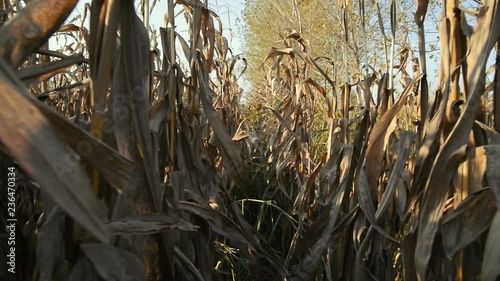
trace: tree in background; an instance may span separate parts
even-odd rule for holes
[[[368,65],[375,68],[369,71],[382,69],[387,70],[389,62],[387,53],[391,40],[389,16],[390,10],[390,1],[382,1],[361,3],[364,8],[360,10],[360,2],[351,0],[343,5],[343,1],[331,1],[327,2],[318,0],[306,1],[284,1],[251,0],[246,2],[244,17],[247,24],[243,31],[246,44],[246,55],[249,59],[250,65],[247,77],[254,88],[260,85],[264,75],[259,66],[272,47],[279,46],[283,40],[292,32],[298,32],[305,41],[305,46],[313,58],[328,57],[332,59],[334,65],[328,67],[325,61],[318,62],[324,69],[328,69],[331,76],[339,85],[344,82],[345,78],[346,67],[344,63],[344,52],[347,48],[347,62],[348,81],[353,82],[360,78],[364,65]],[[413,23],[413,1],[398,1],[396,8],[398,16],[396,39],[396,52],[404,47],[411,32],[415,32]],[[363,31],[363,12],[365,22]]]
[[[250,61],[246,77],[253,87],[247,98],[250,104],[265,104],[273,107],[281,102],[286,95],[299,91],[288,86],[296,84],[290,80],[301,79],[306,83],[314,82],[314,88],[320,87],[332,99],[333,113],[341,116],[346,120],[343,129],[343,138],[347,139],[353,132],[353,128],[349,129],[348,124],[355,116],[351,110],[353,106],[359,108],[370,108],[370,102],[382,103],[383,108],[393,101],[392,91],[386,91],[376,101],[362,89],[360,81],[383,81],[384,89],[404,88],[417,73],[411,74],[413,62],[419,64],[413,50],[418,44],[413,16],[413,1],[328,1],[278,1],[252,0],[246,2],[244,15],[247,25],[243,32],[246,44],[246,55]],[[310,73],[305,73],[307,69],[300,59],[292,63],[293,68],[286,68],[285,61],[264,58],[280,47],[284,51],[303,52],[316,64],[318,69],[312,68]],[[310,116],[308,120],[313,132],[319,138],[313,138],[315,142],[323,143],[327,137],[327,119]],[[318,113],[327,111],[327,105],[318,99],[313,99],[311,106]],[[278,70],[273,73],[278,68],[285,69],[283,73]],[[398,19],[392,23],[391,18]],[[412,35],[415,40],[409,40]],[[388,16],[394,13],[394,17]]]

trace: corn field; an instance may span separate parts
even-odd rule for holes
[[[262,83],[249,93],[240,86],[248,63],[244,55],[235,55],[223,33],[222,21],[205,0],[134,1],[130,0],[93,0],[80,15],[81,25],[68,19],[78,0],[0,1],[0,280],[28,281],[265,280],[307,281],[312,280],[500,280],[500,83],[499,56],[492,64],[490,56],[500,39],[500,8],[497,0],[483,0],[469,17],[475,19],[467,24],[458,0],[442,0],[439,30],[439,74],[427,73],[425,22],[429,1],[417,0],[412,11],[419,49],[397,48],[397,14],[384,15],[378,8],[378,19],[390,18],[390,26],[379,25],[388,42],[382,46],[385,64],[380,70],[370,69],[337,77],[326,66],[348,65],[348,55],[342,60],[313,56],[301,30],[291,30],[261,60]],[[154,30],[150,23],[150,10],[164,8],[165,26]],[[341,24],[348,39],[351,1],[339,0],[344,18]],[[361,27],[365,29],[365,0],[356,1]],[[190,28],[185,36],[175,28],[181,20]],[[437,80],[437,90],[430,91],[430,78]],[[388,0],[392,12],[399,1]],[[369,1],[377,9],[380,1]]]

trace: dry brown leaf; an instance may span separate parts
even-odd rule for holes
[[[482,281],[495,281],[500,274],[500,269],[499,265],[500,257],[500,210],[497,210],[490,228],[485,246],[482,268],[481,270],[482,274]]]
[[[6,59],[13,68],[19,67],[25,59],[47,41],[50,36],[54,33],[70,14],[78,2],[78,0],[46,0],[44,1],[32,1],[13,18],[0,27],[0,55]]]
[[[417,0],[417,9],[415,13],[415,21],[418,27],[422,26],[424,22],[427,11],[428,6],[429,2],[428,0]]]
[[[22,98],[33,106],[42,113],[56,130],[58,134],[72,149],[93,166],[101,172],[105,179],[109,181],[112,185],[119,189],[128,187],[135,168],[134,163],[120,155],[112,148],[92,136],[74,123],[69,121],[60,114],[54,111],[31,95],[24,90],[24,86],[14,73],[5,63],[1,58],[0,61],[0,71],[4,73],[6,81],[9,81],[15,84],[17,91],[17,95],[22,95]],[[66,157],[65,160],[57,164],[62,174],[71,173],[74,166],[78,166],[79,159]]]
[[[77,31],[81,33],[81,35],[85,41],[86,42],[88,43],[89,41],[89,36],[90,38],[89,31],[84,27],[80,27],[70,23],[69,24],[65,24],[60,26],[58,30],[58,32],[77,32]]]
[[[415,257],[416,269],[419,280],[426,280],[427,265],[430,258],[434,240],[442,214],[452,175],[449,165],[450,161],[458,161],[451,158],[453,154],[468,142],[469,137],[482,94],[480,90],[484,82],[484,68],[489,53],[500,36],[500,10],[497,1],[487,0],[484,4],[470,40],[470,52],[467,57],[467,92],[470,97],[466,105],[465,109],[437,157],[427,183],[423,199],[424,204],[420,218]]]
[[[478,239],[481,234],[489,228],[496,211],[494,195],[491,189],[484,189],[470,195],[455,209],[451,211],[443,217],[441,224],[441,228],[444,250],[447,257],[451,260],[454,255],[467,246]]]
[[[470,150],[467,155],[467,160],[462,163],[453,179],[453,185],[455,189],[455,193],[459,196],[459,199],[465,199],[468,195],[477,191],[484,187],[485,179],[485,175],[487,167],[487,163],[489,162],[488,158],[486,154],[485,146],[481,146]]]
[[[105,244],[108,240],[108,234],[103,225],[101,220],[104,216],[97,200],[92,191],[89,178],[86,171],[75,152],[67,148],[66,144],[60,138],[57,130],[27,96],[30,96],[22,89],[13,84],[12,80],[5,71],[5,61],[0,57],[0,99],[3,100],[0,112],[0,140],[12,153],[26,172],[39,183],[43,191],[48,193],[53,200],[77,222],[84,227]]]
[[[329,244],[330,237],[334,230],[341,208],[343,202],[345,198],[345,193],[349,183],[349,172],[353,167],[351,166],[353,154],[353,146],[347,146],[342,149],[342,159],[340,162],[340,168],[341,172],[339,188],[334,197],[332,197],[330,202],[327,202],[328,210],[328,219],[325,227],[322,227],[321,232],[310,247],[306,256],[302,259],[298,268],[294,272],[295,277],[291,280],[310,280],[315,272],[321,256]],[[299,253],[293,253],[293,256],[297,255]]]
[[[28,84],[32,84],[40,82],[48,79],[52,77],[57,74],[64,72],[68,69],[75,64],[80,64],[85,61],[85,59],[82,54],[76,54],[65,58],[61,58],[60,60],[41,64],[33,65],[21,68],[16,73],[19,78]]]
[[[238,130],[232,138],[233,141],[237,142],[245,139],[249,137],[249,134],[244,130]]]
[[[158,173],[159,169],[157,163],[154,159],[151,135],[149,125],[148,114],[150,87],[150,66],[149,35],[142,22],[135,13],[132,2],[122,2],[123,7],[121,23],[121,30],[122,34],[121,43],[121,59],[124,75],[123,80],[126,97],[127,105],[130,110],[130,115],[132,131],[135,137],[136,147],[143,165],[149,187],[150,198],[156,211],[160,210],[162,196]]]
[[[486,170],[485,177],[486,185],[492,188],[495,194],[496,198],[496,206],[500,211],[500,173],[498,172],[500,167],[500,163],[498,162],[500,158],[500,145],[489,145],[484,147],[484,152],[486,155],[487,160],[486,163]]]
[[[215,133],[216,138],[219,140],[218,145],[223,155],[223,165],[233,179],[238,183],[244,185],[248,184],[248,175],[244,168],[244,165],[240,155],[236,149],[234,143],[221,120],[217,117],[209,98],[211,91],[209,87],[204,74],[203,74],[201,58],[198,57],[197,64],[198,78],[200,82],[200,96],[207,118]]]
[[[264,60],[265,61],[275,57],[279,57],[277,62],[273,68],[276,68],[280,61],[283,56],[283,55],[296,56],[300,57],[301,59],[307,63],[315,68],[325,79],[331,86],[335,88],[335,83],[319,66],[307,53],[300,50],[295,49],[291,48],[284,48],[280,49],[276,48],[273,47]],[[261,66],[262,67],[263,63]]]
[[[393,199],[396,189],[402,179],[406,164],[409,157],[411,151],[412,145],[416,137],[414,133],[410,131],[403,131],[400,138],[396,154],[397,158],[391,173],[388,181],[387,186],[384,192],[380,203],[376,211],[375,215],[377,220],[383,217]]]
[[[485,140],[486,144],[491,144],[500,145],[500,135],[499,131],[497,131],[491,128],[485,124],[480,122],[476,120],[474,126],[478,128],[482,134]]]
[[[91,105],[93,111],[92,120],[92,131],[95,136],[102,137],[101,119],[105,109],[107,92],[110,82],[113,64],[115,58],[116,46],[116,35],[118,28],[121,5],[122,1],[111,0],[103,3],[95,1],[93,2],[90,21],[90,32],[93,36],[89,37],[89,50],[90,72],[92,80]]]
[[[383,236],[396,244],[400,243],[385,230],[381,228],[378,224],[376,214],[376,210],[370,195],[366,173],[362,168],[359,173],[357,196],[358,200],[359,200],[359,204],[364,213],[366,218],[374,229]]]
[[[160,214],[155,215],[149,214],[151,215],[134,215],[126,217],[117,221],[111,222],[105,226],[111,233],[116,234],[151,234],[160,232],[167,229],[177,229],[185,231],[195,231],[199,228],[179,218],[173,218],[172,216]]]
[[[376,122],[370,134],[366,151],[365,161],[363,165],[369,188],[371,201],[376,201],[377,197],[378,179],[381,173],[383,165],[381,165],[383,158],[384,151],[386,150],[389,138],[396,126],[395,122],[396,122],[395,116],[401,109],[406,102],[406,100],[412,92],[414,85],[423,77],[422,73],[420,76],[416,77],[404,91],[394,106],[390,108],[387,112],[385,112],[378,122]]]
[[[253,242],[252,244],[253,239],[248,238],[242,229],[235,222],[225,215],[211,208],[194,203],[183,201],[181,201],[179,207],[180,209],[199,216],[206,220],[210,225],[215,232],[228,238],[233,239],[237,241],[245,243],[253,252],[256,248]]]

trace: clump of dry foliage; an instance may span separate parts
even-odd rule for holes
[[[293,31],[268,53],[263,69],[268,79],[243,103],[239,81],[246,59],[232,53],[222,33],[221,21],[205,2],[194,0],[167,0],[166,25],[158,30],[149,29],[149,1],[141,1],[139,16],[132,0],[95,0],[86,7],[80,22],[90,21],[88,27],[66,21],[78,0],[44,0],[36,1],[0,1],[0,129],[1,235],[5,239],[7,168],[16,166],[16,275],[0,271],[1,280],[226,280],[497,280],[500,270],[500,185],[499,172],[500,140],[498,68],[493,83],[486,83],[487,58],[500,37],[500,9],[496,0],[485,0],[475,15],[474,30],[464,30],[463,14],[454,1],[442,0],[444,15],[439,29],[441,58],[438,89],[431,104],[426,73],[424,21],[429,1],[417,0],[415,22],[419,32],[420,58],[414,58],[413,74],[405,70],[414,51],[408,48],[399,52],[399,71],[394,65],[395,51],[385,52],[391,64],[382,72],[366,72],[354,83],[332,77],[317,61],[330,59],[312,57],[301,32]],[[189,28],[189,39],[177,34],[174,6],[181,7]],[[7,243],[0,244],[0,265],[6,265]],[[49,45],[51,35],[70,42]],[[402,88],[393,87],[396,78],[402,80]]]

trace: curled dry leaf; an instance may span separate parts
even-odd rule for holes
[[[232,140],[237,142],[238,141],[244,140],[245,139],[249,137],[249,134],[244,130],[238,130],[233,137]]]

